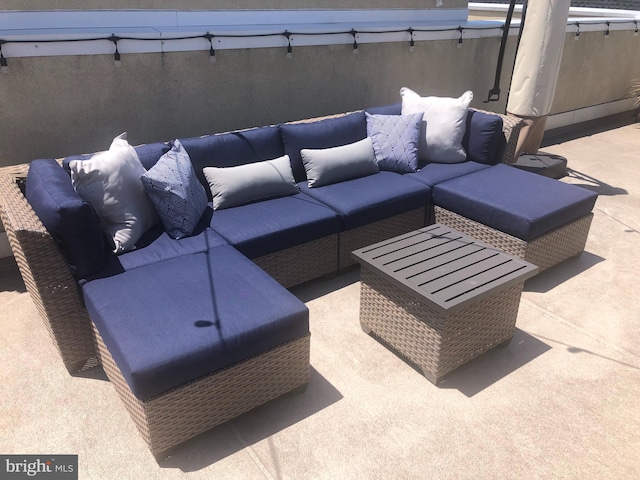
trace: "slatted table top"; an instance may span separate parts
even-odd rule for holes
[[[352,254],[358,263],[371,269],[411,295],[415,296],[440,313],[454,313],[486,297],[500,292],[535,275],[539,267],[472,238],[444,225],[434,224],[406,234],[356,250]]]

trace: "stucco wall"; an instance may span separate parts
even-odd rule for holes
[[[640,79],[640,37],[635,37],[632,30],[614,31],[606,38],[603,31],[581,33],[577,42],[574,33],[568,33],[565,42],[560,72],[551,114],[561,113],[623,99],[628,96],[631,83],[634,79]]]
[[[271,10],[284,9],[349,9],[353,8],[372,9],[385,8],[383,9],[404,8],[415,9],[436,8],[436,0],[99,0],[36,0],[1,0],[0,9],[11,10],[98,9],[178,9],[182,10],[197,9],[267,9]],[[443,8],[466,8],[468,4],[467,0],[443,0]]]
[[[398,102],[400,87],[408,86],[425,95],[459,95],[468,88],[476,93],[475,106],[487,108],[482,101],[492,86],[500,38],[465,39],[463,49],[456,48],[457,40],[418,42],[414,52],[410,52],[407,42],[361,44],[359,55],[352,55],[352,45],[296,47],[293,58],[287,59],[285,48],[261,48],[217,51],[217,63],[210,64],[207,51],[136,54],[122,55],[122,67],[116,68],[112,55],[11,58],[10,73],[0,76],[0,131],[3,137],[0,164],[7,165],[44,157],[57,157],[107,148],[112,138],[123,131],[128,131],[130,143],[137,144],[256,126]],[[490,104],[488,108],[505,109],[504,104]],[[510,73],[510,64],[507,60],[504,72]]]

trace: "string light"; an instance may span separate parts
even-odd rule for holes
[[[8,63],[6,59],[3,54],[2,49],[3,41],[0,41],[0,71],[3,73],[8,73]]]
[[[462,48],[463,40],[463,28],[460,26],[459,25],[458,30],[460,34],[457,45],[457,48],[461,49]]]
[[[638,21],[636,20],[634,20],[635,27],[634,34],[636,36],[638,36]]]
[[[114,62],[116,67],[120,67],[121,65],[121,57],[118,48],[118,41],[121,39],[118,37],[114,35],[116,34],[112,34],[109,40],[113,42],[115,47],[114,58]]]
[[[577,29],[575,35],[575,39],[576,41],[579,40],[580,34],[580,25],[577,21],[576,24]]]
[[[216,60],[216,54],[215,50],[213,46],[213,41],[214,35],[213,35],[208,32],[203,36],[209,41],[210,45],[209,54],[210,62],[215,64]]]
[[[359,53],[359,49],[356,37],[357,33],[353,28],[350,32],[350,33],[353,37],[353,54],[356,55]]]
[[[607,29],[606,27],[605,35],[604,33],[605,38],[608,38],[610,34],[610,22],[608,21],[606,21]]]
[[[410,35],[410,44],[409,48],[410,52],[414,52],[415,50],[414,31],[411,27],[407,30]]]
[[[290,37],[291,33],[289,31],[285,31],[283,34],[286,38],[288,43],[287,48],[287,58],[291,59],[293,56],[291,41]]]

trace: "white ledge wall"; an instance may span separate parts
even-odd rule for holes
[[[123,40],[118,43],[120,54],[208,50],[209,42],[204,39],[170,41],[177,37],[202,35],[208,32],[219,37],[213,39],[216,49],[252,48],[287,46],[284,36],[259,36],[266,34],[279,34],[286,30],[292,32],[290,38],[292,46],[347,44],[354,42],[352,35],[335,33],[361,30],[381,33],[412,28],[431,31],[415,31],[414,41],[458,38],[459,34],[455,29],[459,26],[468,26],[474,29],[463,32],[466,38],[475,38],[499,35],[502,22],[467,22],[467,9],[442,9],[340,10],[222,11],[102,11],[0,12],[0,39],[8,41],[3,47],[4,57],[50,56],[104,54],[113,53],[113,44],[108,41],[80,41],[91,38],[105,38],[112,35],[142,39],[147,41]],[[356,38],[359,43],[409,41],[409,34],[405,32],[383,34],[358,34]],[[44,43],[44,41],[73,40],[74,42]],[[245,38],[230,38],[224,36],[245,36]]]

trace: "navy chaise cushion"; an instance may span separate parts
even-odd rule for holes
[[[384,171],[375,174],[347,181],[310,189],[305,181],[298,184],[302,192],[318,200],[331,208],[340,215],[342,222],[342,230],[350,230],[374,222],[419,208],[427,206],[431,198],[431,188],[397,173]]]
[[[89,314],[132,391],[139,400],[148,400],[171,389],[304,336],[309,333],[308,310],[304,304],[253,263],[230,246],[220,246],[207,252],[183,256],[128,271],[120,275],[92,281],[84,285],[83,294]]]
[[[92,207],[84,201],[74,189],[69,175],[54,158],[31,161],[27,177],[25,197],[47,230],[60,247],[76,278],[83,278],[103,269],[106,253],[104,237],[96,214]]]
[[[434,204],[490,227],[526,241],[532,240],[591,212],[597,198],[597,194],[585,188],[568,184],[502,164],[501,164],[440,183],[433,187],[433,200]]]
[[[210,135],[202,137],[179,139],[183,146],[188,153],[197,176],[205,188],[210,201],[212,198],[209,184],[203,173],[203,167],[226,167],[235,166],[275,159],[284,155],[284,149],[277,126],[262,127],[227,133]]]
[[[306,181],[306,174],[301,155],[301,149],[324,149],[351,144],[367,138],[366,115],[361,111],[331,118],[308,122],[280,124],[279,129],[285,152],[290,158],[292,168],[296,182]]]
[[[333,210],[311,197],[301,194],[267,200],[216,211],[211,218],[211,227],[247,257],[256,258],[322,238],[339,232],[341,225],[340,218]]]

